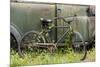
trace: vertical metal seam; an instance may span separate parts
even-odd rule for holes
[[[90,36],[89,33],[90,35],[89,29],[90,25],[89,27],[89,17],[87,15],[87,29],[88,35],[87,33],[88,37],[89,38],[90,38]],[[88,40],[89,40],[89,39],[88,39]]]
[[[57,17],[57,3],[55,3],[55,17]],[[57,28],[55,28],[55,42],[57,42]],[[55,19],[55,26],[57,26],[57,19]]]

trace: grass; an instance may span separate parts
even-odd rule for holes
[[[26,65],[24,66],[29,65],[34,65],[49,64],[62,64],[69,63],[78,62],[82,62],[84,61],[80,61],[78,58],[80,57],[78,55],[76,58],[73,56],[74,54],[75,53],[69,50],[63,49],[61,49],[57,51],[53,54],[52,54],[49,52],[45,50],[39,53],[40,52],[27,52],[23,58],[21,58],[18,54],[18,53],[13,50],[11,53],[11,67],[21,66]],[[83,60],[86,62],[87,61],[95,61],[95,49],[94,48],[92,49],[87,52],[88,53],[86,59],[87,60]]]
[[[94,55],[96,55],[95,48],[93,48],[87,52],[87,56],[85,61],[89,61],[90,62],[95,61],[96,56]]]

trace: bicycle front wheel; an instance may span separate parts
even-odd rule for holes
[[[38,48],[36,47],[39,47],[39,43],[45,43],[45,41],[44,37],[37,32],[35,31],[31,31],[27,33],[22,37],[19,47],[18,45],[18,47],[20,56],[24,56],[26,54],[32,52],[30,53],[34,52],[35,48],[37,51]]]
[[[86,56],[87,52],[86,49],[85,42],[82,36],[79,32],[74,32],[72,39],[72,45],[73,51],[72,49],[73,53],[73,57],[75,60],[76,61],[84,60]]]

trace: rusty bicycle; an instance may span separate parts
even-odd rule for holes
[[[77,58],[81,60],[84,60],[86,56],[87,52],[84,40],[82,36],[79,32],[74,31],[70,23],[74,21],[75,17],[76,16],[73,16],[69,17],[55,17],[52,19],[40,18],[41,26],[42,29],[41,32],[33,31],[31,31],[27,33],[24,35],[23,36],[18,47],[19,53],[22,57],[25,53],[24,49],[28,51],[35,48],[32,47],[44,47],[48,48],[51,52],[55,51],[56,47],[57,49],[57,44],[60,43],[61,40],[66,36],[67,36],[67,33],[70,32],[71,32],[71,39],[72,37],[71,42],[72,42],[71,46],[72,48],[71,52],[73,52],[72,56],[77,59]],[[54,28],[67,28],[64,34],[55,42],[54,41],[50,39],[49,32]],[[61,19],[65,24],[66,22],[66,26],[60,26],[52,25],[55,21],[57,19]]]

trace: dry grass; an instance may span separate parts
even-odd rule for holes
[[[74,53],[70,51],[68,53],[65,51],[66,52],[58,51],[52,55],[48,52],[44,51],[40,52],[42,53],[32,52],[28,52],[25,56],[24,58],[20,58],[20,57],[17,52],[13,51],[11,53],[11,67],[19,66],[22,65],[20,66],[25,65],[34,65],[49,64],[60,64],[71,63],[76,61],[77,62],[84,62],[91,61],[95,61],[95,49],[94,48],[88,51],[86,59],[84,61],[80,61],[77,56],[76,60],[73,55]]]

